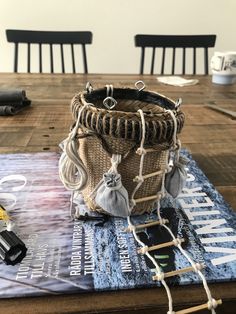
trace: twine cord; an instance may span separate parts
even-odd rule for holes
[[[153,264],[155,268],[156,277],[157,276],[158,276],[160,280],[160,281],[164,287],[165,288],[168,299],[169,314],[170,313],[174,313],[173,310],[173,301],[170,290],[164,278],[164,274],[161,269],[161,268],[156,261],[150,254],[149,252],[145,252],[145,254]],[[128,224],[132,231],[134,237],[141,247],[145,247],[146,246],[139,238],[136,232],[135,226],[132,223],[130,217],[127,217],[127,220]]]
[[[165,175],[169,170],[168,159],[168,155],[166,155],[166,168],[164,174],[162,175],[161,190],[157,194],[157,216],[160,223],[168,232],[171,236],[174,244],[180,251],[185,257],[191,265],[193,269],[200,278],[202,282],[204,288],[208,299],[207,306],[208,310],[210,310],[212,314],[216,314],[215,309],[218,304],[212,296],[205,277],[201,270],[202,265],[193,261],[189,254],[182,247],[182,242],[177,238],[174,235],[170,228],[165,224],[166,222],[162,217],[160,211],[160,198],[165,196],[166,193],[165,188]],[[159,280],[165,288],[168,299],[168,306],[169,308],[167,314],[176,314],[173,310],[173,299],[169,288],[164,279],[165,275],[161,268],[152,256],[148,252],[146,244],[141,241],[138,236],[136,232],[136,227],[132,223],[130,217],[127,217],[128,226],[132,232],[135,239],[140,246],[143,252],[149,259],[153,264],[155,268],[156,276],[157,280]],[[143,171],[143,159],[146,152],[143,147],[145,139],[145,123],[144,116],[142,110],[139,111],[141,117],[142,125],[142,138],[139,149],[141,153],[140,165],[138,178],[140,180],[133,193],[131,201],[134,201],[133,197],[135,193],[143,182],[142,169]],[[177,138],[177,123],[175,115],[172,111],[168,110],[172,118],[174,123],[173,144],[173,148],[176,149],[177,147],[177,157],[179,154],[180,147],[181,143]]]
[[[182,245],[180,241],[176,246],[189,262],[195,271],[199,276],[201,280],[207,296],[208,300],[208,304],[215,304],[210,309],[208,305],[208,308],[212,314],[215,314],[214,306],[217,305],[217,304],[214,299],[213,299],[205,277],[200,268],[198,263],[195,263],[191,258],[187,251],[182,248]],[[163,226],[168,232],[171,236],[174,242],[175,241],[177,240],[170,228],[167,225],[163,224]],[[161,193],[164,198],[165,194],[165,175],[164,174],[162,178]],[[160,201],[158,198],[157,205],[157,214],[159,221],[160,219],[161,222],[162,218],[160,211]],[[168,160],[166,157],[166,169],[168,166]]]
[[[138,180],[136,176],[136,180],[139,182],[138,183],[133,192],[131,196],[131,205],[130,212],[135,205],[135,201],[134,198],[135,194],[142,184],[144,180],[142,174],[143,170],[144,158],[146,152],[144,148],[146,129],[145,120],[143,111],[140,108],[138,111],[140,115],[141,119],[142,129],[142,136],[140,144],[140,146],[137,151],[137,153],[141,155],[140,160],[140,164],[139,171]],[[164,279],[164,274],[161,269],[161,268],[156,261],[150,254],[148,251],[145,251],[145,254],[153,264],[155,268],[156,276],[158,276],[160,281],[164,287],[165,288],[168,299],[168,301],[169,313],[173,313],[173,302],[170,290]],[[131,223],[131,221],[130,217],[127,217],[127,221],[130,229],[132,232],[135,239],[143,249],[146,245],[139,239],[136,230],[135,226]]]
[[[167,113],[169,113],[173,121],[174,125],[173,138],[172,136],[173,144],[173,148],[176,149],[177,135],[177,129],[178,125],[177,124],[177,120],[175,115],[173,111],[171,110],[166,110]]]
[[[131,197],[130,201],[131,205],[130,212],[136,204],[135,200],[134,198],[136,193],[143,183],[144,179],[143,176],[142,172],[143,174],[144,157],[146,153],[146,151],[144,148],[145,139],[146,129],[144,114],[142,110],[140,108],[138,111],[140,115],[141,119],[142,131],[142,135],[140,145],[136,152],[137,154],[141,155],[140,160],[139,171],[139,175],[135,177],[135,182],[137,182],[137,184],[131,195]]]
[[[80,108],[75,126],[64,141],[64,147],[63,152],[59,160],[59,175],[61,180],[65,187],[69,190],[76,190],[81,191],[86,187],[88,179],[88,173],[80,157],[78,152],[79,146],[79,142],[76,137],[78,132],[79,127],[81,126],[80,121],[81,115],[83,111],[89,104],[87,104]]]

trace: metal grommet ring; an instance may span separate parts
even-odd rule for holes
[[[135,85],[135,87],[139,90],[137,91],[141,91],[144,90],[146,86],[144,82],[141,80],[140,80],[136,82]]]
[[[117,104],[117,101],[112,97],[109,96],[107,97],[103,100],[103,105],[109,110],[113,109]]]

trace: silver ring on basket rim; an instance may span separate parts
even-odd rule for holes
[[[113,97],[110,96],[106,97],[103,101],[103,105],[109,110],[113,109],[117,104],[117,102]]]
[[[109,135],[117,138],[121,138],[135,141],[139,141],[141,127],[137,112],[127,111],[111,110],[113,106],[105,107],[107,108],[97,107],[93,103],[93,106],[88,106],[83,112],[81,116],[81,123],[87,128],[101,135]],[[155,106],[160,108],[160,112],[158,112],[151,114],[144,112],[148,131],[146,143],[157,144],[166,142],[170,143],[172,138],[174,127],[173,120],[168,112],[160,105],[150,102],[150,106]],[[184,123],[184,113],[178,108],[175,109],[176,102],[156,92],[150,92],[154,98],[156,94],[160,98],[166,100],[170,103],[173,108],[172,110],[176,117],[177,123],[177,132],[180,133]],[[71,104],[72,112],[75,120],[77,117],[77,113],[81,106],[90,103],[91,105],[91,100],[87,102],[86,98],[87,92],[81,92],[74,97]],[[124,93],[127,92],[127,93],[135,89],[124,88]],[[127,101],[138,100],[139,99],[127,99]],[[99,127],[104,124],[105,122],[107,126]],[[116,128],[119,127],[120,131],[118,133]],[[104,92],[103,88],[98,90],[99,91]],[[140,101],[145,102],[145,98]]]

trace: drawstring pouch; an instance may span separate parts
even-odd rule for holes
[[[188,159],[182,156],[180,156],[176,162],[174,164],[171,170],[166,175],[165,182],[165,186],[166,190],[173,198],[177,198],[178,196],[182,191],[186,183],[187,176],[187,172],[185,168],[188,162]]]
[[[104,212],[110,215],[120,217],[126,217],[130,215],[129,204],[129,196],[127,191],[123,185],[122,186],[121,175],[117,172],[117,167],[121,160],[121,156],[119,155],[113,154],[111,160],[112,166],[109,171],[103,174],[103,178],[95,192],[96,194],[95,200],[96,204],[102,208]]]
[[[117,173],[105,173],[103,176],[103,182],[99,188],[98,188],[95,200],[96,204],[101,207],[104,211],[110,215],[120,217],[126,217],[130,215],[129,206],[129,197],[127,191],[122,184],[121,179],[121,175]]]

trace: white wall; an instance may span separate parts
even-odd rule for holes
[[[236,0],[124,0],[9,0],[0,0],[0,72],[9,72],[13,71],[13,44],[6,42],[5,29],[64,30],[91,30],[93,34],[93,44],[88,47],[89,73],[139,73],[140,48],[134,48],[134,35],[138,33],[161,34],[217,34],[216,47],[211,51],[210,56],[214,51],[236,50],[236,38],[235,34],[236,24]],[[20,64],[22,71],[24,64]]]

